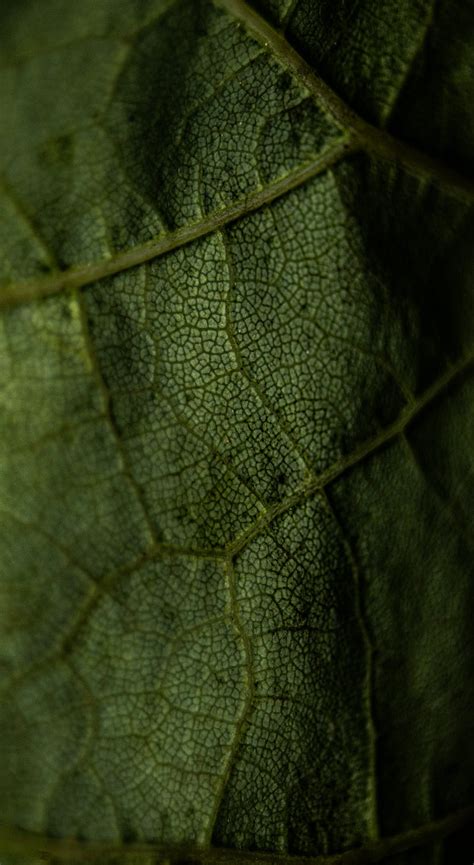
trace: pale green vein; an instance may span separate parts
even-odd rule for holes
[[[143,244],[127,249],[108,259],[74,267],[62,272],[54,272],[47,276],[0,287],[0,308],[10,307],[54,295],[70,289],[82,287],[149,261],[174,250],[211,233],[268,204],[307,182],[335,164],[348,154],[359,149],[343,135],[333,146],[327,148],[313,160],[298,168],[265,187],[250,194],[194,223],[182,227],[170,234],[156,238]]]
[[[177,421],[183,428],[189,432],[192,437],[205,444],[209,451],[210,458],[216,458],[228,473],[234,478],[247,490],[260,508],[265,510],[266,504],[258,492],[246,478],[243,474],[239,472],[230,459],[220,452],[212,441],[207,439],[207,435],[204,435],[201,429],[196,430],[191,422],[175,405],[169,394],[160,392],[160,396],[168,405]],[[227,372],[224,377],[228,377]]]
[[[299,0],[289,0],[288,4],[281,18],[281,25],[284,32],[287,28],[296,9],[297,3],[298,5]]]
[[[327,509],[336,527],[345,551],[353,575],[355,596],[355,611],[365,651],[365,678],[364,687],[365,695],[366,727],[368,742],[368,751],[367,796],[366,800],[367,810],[367,825],[370,839],[376,839],[380,837],[378,810],[377,781],[377,732],[374,713],[374,648],[364,604],[362,575],[349,539],[327,493],[323,491],[323,498]]]
[[[434,9],[436,0],[432,0],[427,10],[424,25],[419,35],[419,42],[412,55],[410,62],[406,66],[404,70],[402,79],[398,81],[398,86],[397,91],[384,113],[383,122],[385,127],[393,114],[399,98],[409,77],[415,63],[422,52],[432,26],[434,17]]]
[[[76,559],[71,550],[59,541],[57,537],[52,535],[38,523],[24,518],[10,509],[0,506],[0,517],[2,520],[6,518],[16,523],[21,528],[23,532],[35,532],[44,538],[52,547],[60,552],[64,559],[70,567],[81,572],[91,584],[95,584],[95,579],[92,573],[86,569],[83,563]]]
[[[70,762],[65,761],[53,784],[45,794],[45,799],[42,814],[47,815],[56,795],[67,777],[80,767],[86,760],[97,738],[99,726],[97,711],[97,701],[85,679],[71,663],[69,657],[62,662],[74,682],[75,687],[82,691],[83,697],[81,701],[82,715],[85,733],[78,750]]]
[[[233,295],[236,282],[236,276],[234,262],[226,232],[222,229],[221,234],[228,274],[228,289],[225,302],[225,328],[229,343],[240,373],[249,386],[264,410],[270,413],[277,427],[290,445],[298,459],[306,469],[307,473],[311,473],[311,465],[309,457],[302,449],[297,439],[291,430],[273,406],[258,383],[251,374],[245,363],[239,346],[232,315]]]
[[[0,695],[3,699],[12,690],[27,680],[40,674],[54,663],[64,661],[72,652],[92,615],[106,595],[110,593],[117,581],[122,578],[132,575],[150,563],[169,557],[183,556],[195,559],[202,558],[213,560],[227,560],[228,555],[223,548],[186,548],[171,544],[159,543],[131,561],[109,572],[102,577],[94,580],[91,576],[91,587],[83,602],[76,611],[58,645],[54,645],[41,659],[36,659],[27,667],[19,671],[4,682],[0,691]],[[55,543],[60,550],[64,549]]]
[[[385,445],[398,437],[415,419],[427,407],[455,381],[474,365],[474,355],[469,355],[461,360],[457,365],[448,368],[416,401],[406,406],[395,420],[374,437],[363,443],[350,454],[337,461],[317,476],[309,479],[282,501],[267,509],[257,521],[238,536],[228,546],[229,552],[233,555],[240,553],[256,537],[267,529],[274,520],[292,508],[301,504],[307,499],[324,489],[347,471],[378,451]]]
[[[215,0],[219,5],[245,25],[248,31],[271,52],[273,56],[305,86],[312,95],[318,106],[327,112],[338,125],[352,136],[353,143],[365,150],[385,160],[399,164],[409,173],[434,182],[456,197],[470,201],[474,198],[474,181],[462,175],[440,160],[432,157],[377,128],[360,117],[320,78],[303,58],[288,42],[283,34],[278,31],[244,0]]]
[[[81,293],[77,291],[75,299],[78,307],[83,341],[91,371],[102,398],[104,410],[109,426],[115,440],[123,473],[129,481],[141,509],[151,544],[156,546],[158,542],[155,526],[150,516],[144,492],[136,480],[130,465],[128,455],[123,440],[121,432],[117,425],[114,414],[111,396],[103,377],[90,334],[88,320]]]
[[[0,178],[0,190],[3,196],[8,200],[16,215],[36,245],[39,253],[47,266],[54,268],[58,266],[56,258],[54,254],[42,236],[37,226],[16,193],[13,190],[2,175]]]
[[[233,626],[242,647],[245,665],[245,698],[236,725],[232,741],[228,751],[228,756],[220,778],[216,793],[214,804],[208,823],[204,843],[211,845],[212,836],[222,801],[223,796],[228,783],[247,724],[255,704],[255,681],[253,647],[251,640],[244,626],[240,613],[235,572],[232,559],[230,556],[225,563],[230,610]]]

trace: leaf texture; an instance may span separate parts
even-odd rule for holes
[[[464,816],[474,799],[473,460],[472,138],[474,6],[452,0],[329,2],[262,0],[254,9],[241,0],[87,0],[76,6],[57,0],[5,2],[2,8],[0,83],[3,118],[0,128],[1,256],[0,528],[1,816],[5,828],[94,843],[154,842],[173,859],[187,848],[231,860],[269,851],[282,861],[296,854],[355,864],[389,859],[397,865],[468,865],[474,844]]]

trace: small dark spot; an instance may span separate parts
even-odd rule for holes
[[[36,266],[39,271],[43,273],[51,273],[52,269],[50,265],[43,261],[38,261],[37,263],[36,261]]]
[[[201,191],[201,197],[203,208],[204,213],[209,213],[213,208],[214,203],[212,194],[205,186]]]
[[[309,782],[307,777],[303,775],[299,777],[299,786],[301,791],[306,793],[309,789]]]
[[[290,75],[286,74],[281,75],[278,82],[280,91],[283,93],[289,90],[292,85],[292,80]]]
[[[124,242],[123,229],[117,225],[113,225],[110,229],[110,235],[112,247],[115,251],[119,251],[124,247]]]
[[[125,825],[122,830],[122,839],[123,843],[127,844],[131,844],[136,842],[138,838],[136,831],[132,829],[129,825]]]
[[[63,320],[67,322],[71,320],[72,316],[72,312],[70,306],[67,304],[63,304],[61,308],[61,316]]]
[[[309,617],[311,610],[311,602],[307,602],[302,605],[302,606],[299,612],[300,612],[300,616],[303,621],[307,621]]]

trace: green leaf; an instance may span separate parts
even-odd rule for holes
[[[83,0],[79,5],[57,0],[4,0],[0,13],[1,369],[0,520],[1,822],[5,861],[175,861],[288,864],[304,854],[314,862],[352,865],[389,860],[396,865],[466,865],[473,859],[474,743],[473,534],[473,206],[474,6],[460,0],[360,0],[349,5],[342,0],[262,0],[254,9],[241,0]]]

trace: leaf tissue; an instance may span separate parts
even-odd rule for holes
[[[71,862],[295,863],[425,865],[469,865],[474,859],[474,296],[473,285],[474,5],[472,0],[142,0],[3,0],[0,11],[0,844],[2,865]]]

